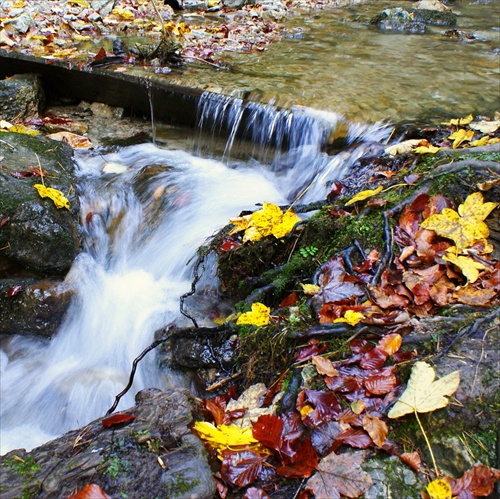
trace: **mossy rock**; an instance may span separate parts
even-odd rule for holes
[[[451,12],[447,11],[442,11],[427,9],[414,9],[413,14],[414,20],[417,22],[421,22],[427,25],[449,26],[453,26],[457,24],[457,15]]]
[[[43,277],[64,277],[81,248],[82,238],[79,223],[79,205],[74,174],[75,166],[72,159],[73,151],[67,144],[46,138],[15,133],[0,132],[0,155],[3,159],[0,174],[0,246],[2,250],[0,261],[0,269],[4,277],[15,275]],[[70,209],[63,208],[57,209],[49,198],[41,199],[33,185],[42,183],[60,191],[69,199]],[[33,173],[39,171],[40,166],[45,173],[42,179]]]

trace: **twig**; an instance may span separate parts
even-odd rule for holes
[[[414,413],[416,418],[424,437],[428,447],[432,460],[436,475],[438,478],[440,475],[439,470],[436,463],[435,459],[430,442],[428,438],[421,422],[418,416],[417,410],[415,408]]]
[[[196,285],[200,279],[204,271],[205,269],[202,265],[202,273],[199,275],[199,268],[205,260],[205,255],[201,254],[198,258],[193,271],[193,279],[190,291],[184,294],[180,298],[180,310],[181,314],[191,320],[195,328],[199,328],[197,321],[190,315],[184,310],[184,303],[186,298],[193,295],[196,291]]]
[[[231,376],[213,384],[206,388],[206,392],[212,391],[221,387],[239,377],[242,375],[242,371],[237,373]]]
[[[144,358],[146,354],[158,346],[166,341],[170,338],[170,329],[168,329],[166,335],[160,339],[155,341],[151,344],[137,357],[133,360],[132,368],[127,385],[125,387],[118,395],[116,395],[114,403],[106,413],[106,416],[109,416],[116,408],[119,402],[124,395],[128,392],[131,387],[133,383],[138,363]]]
[[[1,139],[0,138],[0,142],[6,145],[12,149],[12,150],[16,151],[17,149],[9,143]]]
[[[384,254],[379,264],[375,273],[370,282],[371,286],[375,286],[379,280],[382,273],[392,259],[392,232],[390,228],[388,212],[383,212],[384,224],[384,233],[386,242]]]

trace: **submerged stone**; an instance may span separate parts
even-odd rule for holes
[[[412,13],[401,8],[397,7],[392,9],[386,9],[372,19],[370,23],[383,31],[394,31],[415,34],[422,34],[426,32],[425,24],[414,19]]]

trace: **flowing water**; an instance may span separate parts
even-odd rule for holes
[[[363,125],[358,120],[411,120],[441,113],[489,112],[498,108],[498,28],[492,30],[490,17],[499,2],[459,2],[462,24],[473,27],[479,39],[471,44],[443,39],[439,31],[425,36],[374,34],[367,21],[385,6],[376,3],[298,18],[290,23],[290,38],[265,53],[231,57],[237,69],[230,73],[209,71],[187,72],[180,83],[187,84],[194,77],[198,85],[278,96],[299,104],[289,110],[206,94],[200,105],[199,136],[193,153],[148,144],[128,147],[106,155],[81,154],[78,161],[82,211],[81,218],[86,240],[84,251],[76,260],[67,278],[75,287],[75,297],[60,331],[50,342],[13,336],[1,342],[1,452],[20,447],[30,448],[103,415],[126,384],[133,359],[152,342],[156,330],[172,322],[185,326],[187,319],[179,313],[179,297],[190,289],[193,257],[197,247],[231,218],[263,201],[286,205],[301,195],[301,203],[324,198],[328,182],[345,174],[353,162],[390,134],[383,124]],[[175,373],[157,372],[153,353],[140,362],[134,385],[121,402],[119,410],[133,405],[133,394],[145,386],[166,387],[186,383]],[[351,147],[331,158],[320,150],[326,137],[341,126]],[[357,125],[334,111],[357,117]]]
[[[307,198],[324,197],[327,191],[326,180],[336,178],[375,143],[388,135],[388,129],[382,126],[347,125],[349,141],[356,141],[350,154],[331,158],[319,150],[324,138],[342,118],[334,114],[309,112],[303,109],[285,112],[269,106],[254,106],[245,112],[251,115],[243,134],[250,134],[262,156],[269,157],[271,147],[274,152],[271,161],[252,159],[232,161],[230,157],[239,140],[236,132],[241,128],[242,102],[206,96],[200,106],[200,130],[216,130],[224,125],[229,129],[229,140],[225,149],[226,161],[211,159],[179,150],[162,149],[152,144],[131,146],[107,155],[82,155],[78,160],[82,210],[81,215],[86,241],[84,251],[76,260],[67,278],[75,287],[76,295],[65,320],[57,335],[47,342],[17,337],[3,343],[1,426],[2,452],[19,447],[30,448],[103,415],[126,384],[133,359],[153,341],[155,331],[168,324],[189,325],[179,311],[179,297],[191,288],[191,261],[196,250],[209,236],[244,209],[251,209],[263,201],[279,204],[289,203],[308,184]],[[155,366],[154,355],[150,354],[140,363],[133,387],[120,403],[119,410],[133,405],[133,394],[143,387],[157,386],[163,388],[185,382],[176,373],[159,373]]]

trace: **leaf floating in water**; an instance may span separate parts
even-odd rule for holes
[[[87,149],[93,146],[92,145],[91,141],[86,137],[69,132],[65,131],[46,135],[51,139],[68,143],[72,148],[77,149]]]
[[[102,420],[102,425],[107,428],[117,425],[129,422],[135,419],[137,417],[129,414],[116,414]]]
[[[35,184],[34,187],[42,198],[49,197],[53,201],[57,208],[65,208],[70,209],[69,200],[64,196],[62,192],[56,189],[48,187],[42,184]]]

